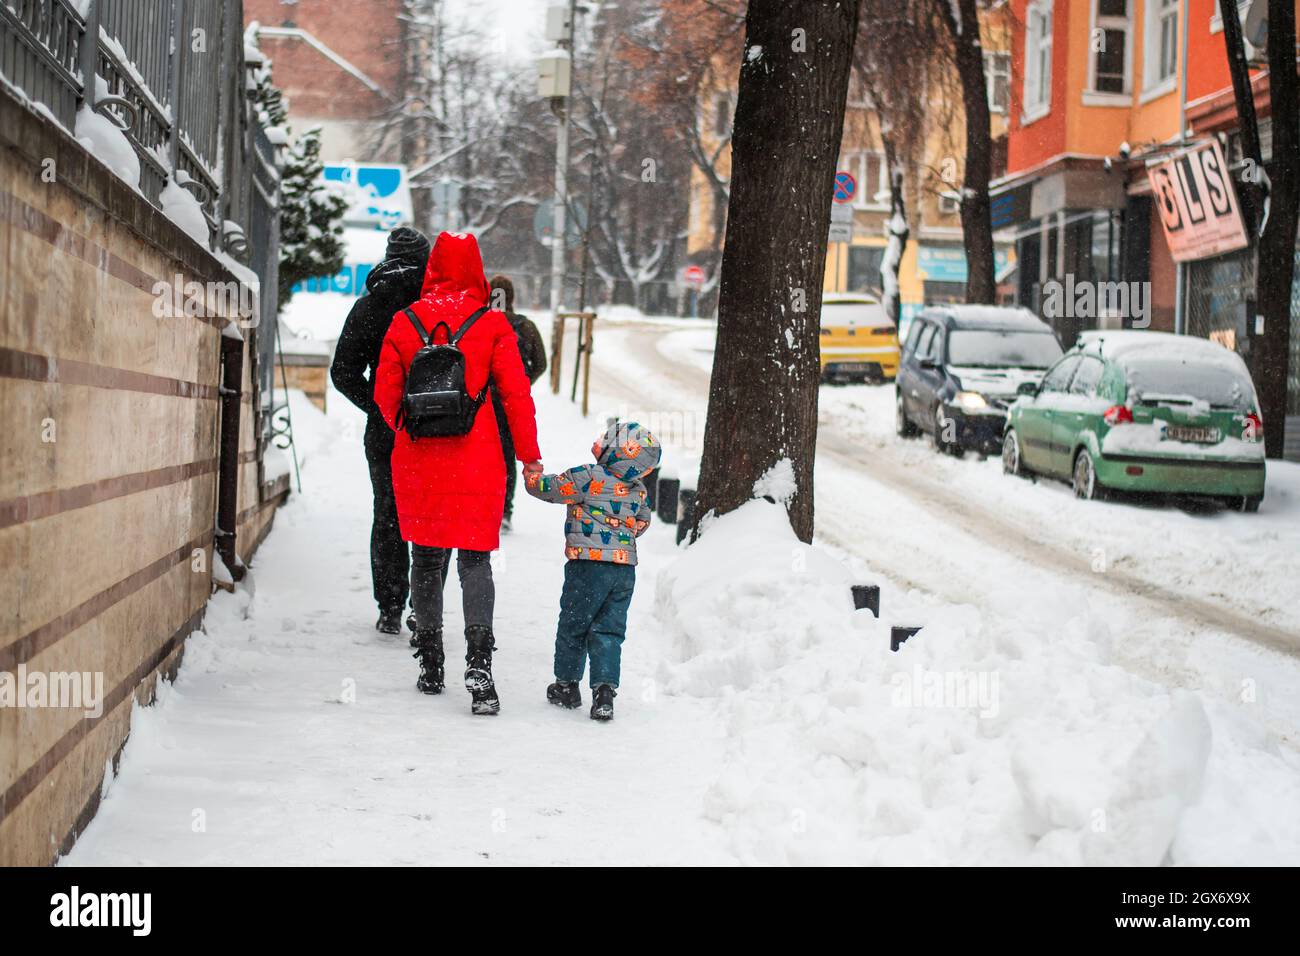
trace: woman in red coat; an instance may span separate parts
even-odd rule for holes
[[[397,312],[389,326],[375,373],[374,397],[378,410],[396,434],[391,460],[394,490],[402,538],[412,543],[411,592],[416,621],[416,648],[422,671],[416,686],[425,693],[438,693],[443,689],[442,586],[451,549],[457,549],[468,648],[465,682],[472,695],[474,713],[495,714],[500,708],[491,673],[494,590],[489,557],[498,548],[506,480],[497,426],[490,398],[484,401],[467,436],[413,439],[396,425],[410,362],[424,343],[405,312]],[[465,385],[474,397],[490,382],[505,410],[518,457],[527,471],[540,470],[534,406],[513,329],[504,314],[492,310],[482,315],[457,344],[465,357]],[[421,298],[410,307],[428,334],[445,343],[447,333],[434,327],[443,321],[454,334],[470,315],[488,304],[489,292],[476,239],[472,235],[443,233],[437,238],[429,258]]]

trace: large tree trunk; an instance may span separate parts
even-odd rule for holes
[[[1254,366],[1265,429],[1266,453],[1271,458],[1283,457],[1290,341],[1291,305],[1300,182],[1300,86],[1297,82],[1295,9],[1291,0],[1268,0],[1268,50],[1272,131],[1272,161],[1268,170],[1271,183],[1268,219],[1259,242],[1256,290],[1258,312],[1264,316],[1264,334],[1256,343],[1259,350]]]
[[[989,188],[992,166],[992,140],[983,50],[980,38],[977,0],[939,0],[944,21],[948,25],[954,46],[955,64],[962,90],[966,142],[963,190],[960,208],[967,268],[966,301],[970,303],[993,304],[996,297],[994,250],[991,223]]]
[[[755,481],[784,458],[792,462],[797,487],[788,507],[792,527],[801,540],[811,541],[814,526],[813,478],[820,371],[819,322],[831,200],[843,125],[852,50],[858,16],[858,0],[812,0],[794,5],[782,0],[750,0],[733,135],[732,178],[720,282],[719,319],[695,516],[729,512],[752,498]]]

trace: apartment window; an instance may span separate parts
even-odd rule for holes
[[[888,172],[883,152],[865,151],[847,156],[846,163],[841,167],[848,169],[857,178],[857,192],[853,203],[857,208],[870,209],[888,208],[890,203],[890,193]]]
[[[985,71],[988,94],[989,110],[994,113],[1006,113],[1009,103],[1009,92],[1011,72],[1010,55],[1006,53],[985,53]]]
[[[1028,6],[1026,13],[1026,41],[1023,103],[1026,122],[1047,114],[1050,109],[1052,64],[1053,0],[1041,0]]]
[[[730,95],[724,93],[716,95],[715,100],[714,135],[719,138],[725,138],[730,134],[732,119],[732,107]]]
[[[1150,90],[1172,84],[1177,70],[1178,52],[1178,0],[1148,0],[1145,28],[1144,74],[1144,88]]]
[[[1128,7],[1129,0],[1094,0],[1094,26],[1090,38],[1092,83],[1091,88],[1093,92],[1108,94],[1122,94],[1128,91],[1128,69],[1130,17]]]
[[[938,208],[940,213],[944,215],[957,215],[960,211],[960,194],[955,192],[947,191],[939,193],[938,200]]]

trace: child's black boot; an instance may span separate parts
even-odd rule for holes
[[[490,628],[480,625],[468,625],[466,629],[467,650],[464,683],[472,698],[472,713],[479,715],[494,715],[499,712],[500,706],[491,670],[494,645],[494,637]]]
[[[417,650],[413,656],[419,661],[420,674],[417,680],[417,690],[427,694],[440,694],[444,687],[444,650],[441,630],[416,630],[413,637],[413,643]]]
[[[593,688],[593,699],[590,714],[591,719],[595,720],[606,721],[613,719],[614,713],[613,701],[616,695],[615,689],[610,684],[601,684]]]
[[[576,709],[582,706],[582,700],[579,683],[575,681],[557,681],[547,687],[547,699],[551,704],[569,709]]]

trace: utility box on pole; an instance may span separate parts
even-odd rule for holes
[[[570,9],[568,4],[551,5],[547,10],[546,19],[545,38],[548,42],[557,43],[567,41],[571,38],[572,28],[570,13]]]
[[[538,95],[545,98],[569,97],[571,90],[571,58],[569,51],[557,48],[542,55],[538,62]]]

